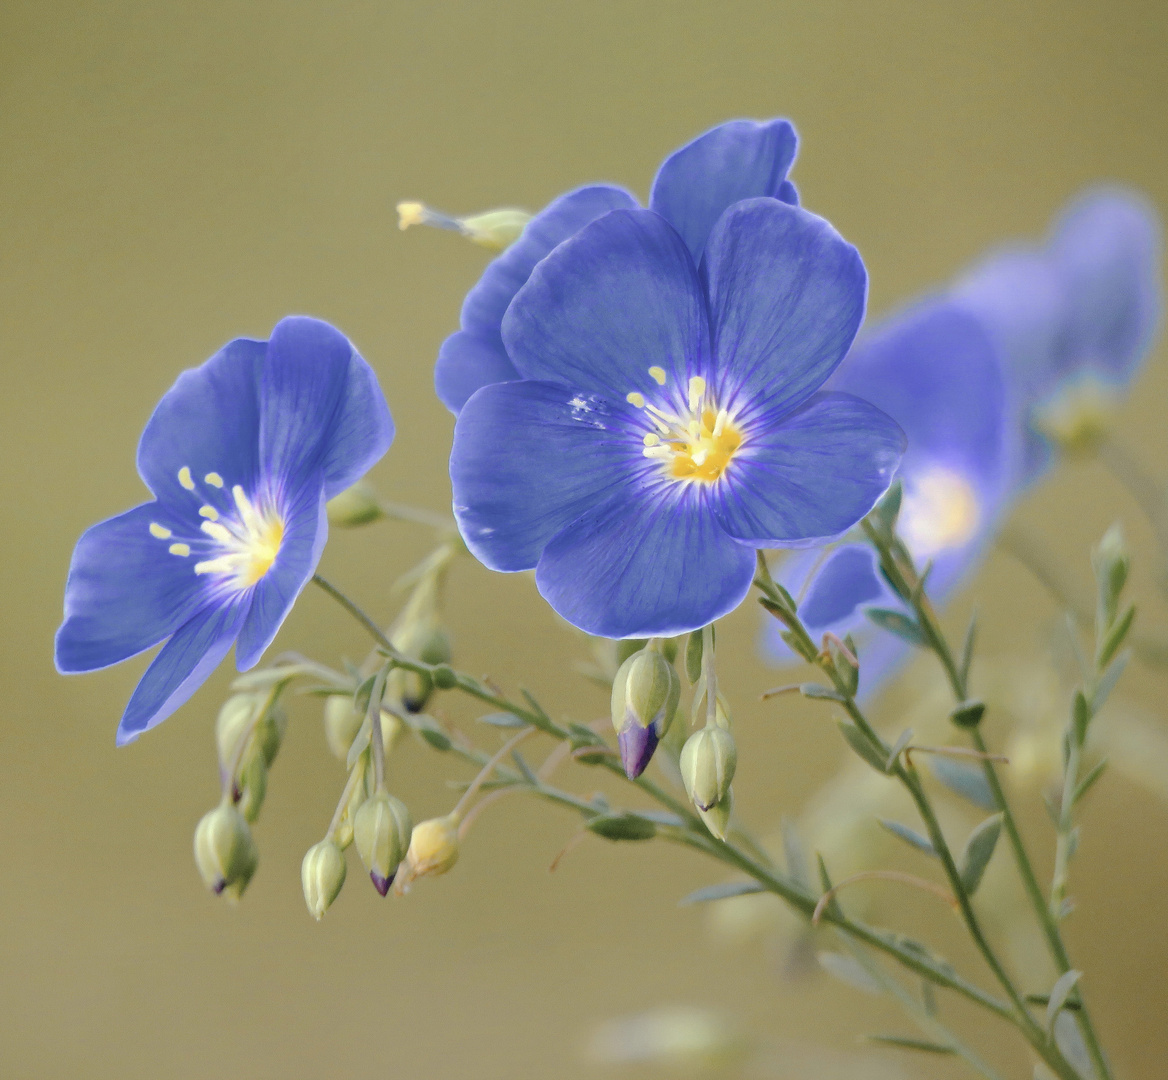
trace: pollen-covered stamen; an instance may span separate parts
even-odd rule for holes
[[[694,376],[688,380],[683,400],[679,394],[677,413],[647,401],[640,392],[630,392],[625,399],[635,407],[643,410],[655,429],[643,436],[643,456],[661,460],[668,468],[668,473],[673,479],[709,482],[719,480],[743,441],[743,435],[733,422],[727,410],[718,408],[711,398],[705,378]],[[661,386],[666,382],[666,371],[656,366],[649,369],[650,376]]]

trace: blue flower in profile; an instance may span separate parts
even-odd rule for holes
[[[1025,435],[1025,478],[1032,481],[1050,464],[1054,447],[1087,448],[1105,432],[1113,410],[1146,359],[1161,317],[1160,224],[1154,209],[1139,194],[1119,188],[1101,188],[1082,194],[1063,211],[1044,246],[1015,245],[992,255],[963,276],[953,288],[952,298],[980,318],[1004,353],[1015,406]]]
[[[898,531],[919,565],[931,561],[930,596],[939,602],[947,598],[978,564],[1010,504],[1017,480],[1019,450],[1000,353],[979,320],[949,299],[926,301],[892,317],[857,343],[829,383],[829,388],[861,396],[898,421],[908,437],[908,448],[897,473],[904,486]],[[828,549],[798,553],[779,568],[776,575],[798,600],[800,616],[817,640],[824,632],[854,635],[860,644],[862,694],[872,693],[908,651],[902,641],[870,624],[863,610],[868,607],[901,608],[901,603],[879,574],[873,551],[864,543],[846,543]],[[765,651],[777,661],[797,662],[778,635],[774,620],[767,620]]]
[[[501,328],[507,307],[536,267],[556,246],[608,211],[637,208],[637,199],[621,187],[592,184],[559,197],[529,222],[519,239],[490,264],[465,299],[461,315],[461,329],[446,339],[440,350],[435,371],[435,388],[440,399],[456,415],[474,391],[491,383],[513,380],[520,376],[504,345]],[[671,154],[661,165],[651,189],[649,208],[670,222],[686,242],[695,262],[699,262],[710,230],[726,208],[739,200],[767,195],[797,205],[797,192],[786,176],[795,158],[797,140],[793,126],[786,120],[754,121],[734,120],[714,128]]]
[[[158,404],[142,435],[137,454],[138,471],[154,499],[88,529],[75,547],[65,591],[65,618],[55,638],[55,662],[61,673],[87,672],[116,664],[166,640],[132,694],[118,729],[117,742],[124,745],[171,714],[202,684],[235,641],[237,666],[243,671],[257,663],[318,564],[327,534],[325,501],[357,480],[389,449],[394,427],[374,373],[342,334],[321,321],[295,316],[278,322],[268,342],[237,338],[196,369],[183,373]]]
[[[756,549],[812,542],[843,533],[868,511],[887,486],[904,449],[903,432],[887,415],[858,397],[819,389],[847,351],[862,320],[868,279],[859,255],[826,221],[779,200],[765,197],[739,201],[723,212],[704,241],[700,266],[686,238],[664,217],[650,210],[614,210],[583,229],[542,260],[508,308],[501,336],[520,380],[486,385],[469,399],[457,419],[450,465],[456,518],[470,550],[489,567],[506,572],[535,568],[537,587],[557,612],[587,633],[616,638],[672,635],[705,625],[739,605],[750,588]]]

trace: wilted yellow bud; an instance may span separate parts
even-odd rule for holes
[[[408,809],[400,800],[382,791],[374,795],[361,805],[354,818],[353,828],[355,845],[375,887],[381,895],[385,896],[411,841],[412,823]]]
[[[344,883],[347,869],[343,852],[333,840],[325,839],[314,845],[307,852],[302,863],[302,886],[307,907],[313,918],[319,921],[338,895]]]
[[[688,795],[700,811],[708,811],[726,796],[735,772],[737,755],[735,741],[729,730],[716,724],[711,724],[690,736],[682,750],[680,760],[681,775]]]
[[[194,851],[196,863],[205,883],[215,894],[220,894],[228,887],[242,880],[245,885],[254,871],[258,856],[247,822],[238,809],[226,800],[201,819],[194,834]]]
[[[326,511],[329,524],[338,527],[358,527],[375,521],[383,516],[383,511],[375,490],[366,482],[362,480],[341,492],[326,503]]]
[[[433,210],[419,202],[413,201],[398,202],[399,228],[403,231],[413,226],[424,225],[458,232],[471,241],[492,251],[501,252],[517,240],[532,217],[530,213],[519,209],[507,208],[456,218]]]
[[[409,879],[427,876],[435,876],[446,873],[456,863],[459,853],[458,820],[452,815],[426,820],[413,827],[406,858]]]

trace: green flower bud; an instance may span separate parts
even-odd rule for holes
[[[343,852],[333,840],[325,839],[314,845],[307,852],[302,863],[302,884],[305,900],[310,913],[318,922],[339,894],[344,883],[347,869]]]
[[[723,798],[707,811],[697,807],[699,815],[712,835],[721,840],[725,840],[733,805],[733,790],[728,788]]]
[[[474,243],[495,252],[503,251],[518,239],[532,215],[525,211],[513,208],[505,208],[457,218],[432,210],[420,202],[404,201],[397,204],[399,227],[403,231],[415,225],[425,225],[458,232]]]
[[[375,887],[382,896],[386,895],[399,865],[405,855],[411,840],[412,824],[408,809],[401,801],[384,792],[372,796],[361,805],[354,818],[353,830],[355,845]]]
[[[355,709],[351,694],[336,694],[326,698],[324,709],[324,727],[326,740],[331,753],[341,761],[346,761],[351,747],[365,719],[365,713]]]
[[[681,684],[677,674],[660,653],[653,649],[642,649],[626,659],[618,671],[613,683],[611,701],[612,722],[617,734],[626,774],[633,780],[643,772],[674,716],[680,698]]]
[[[361,779],[354,784],[348,800],[334,833],[334,838],[339,847],[343,850],[353,843],[354,835],[354,821],[360,808],[373,792],[374,786],[374,769],[369,752],[364,752],[358,759],[353,768],[361,770]]]
[[[374,489],[364,481],[359,481],[327,501],[326,508],[329,525],[339,527],[357,527],[376,521],[384,515]]]
[[[680,766],[683,781],[688,795],[699,810],[708,811],[726,797],[736,769],[736,745],[730,731],[715,724],[707,726],[690,737],[681,751]]]
[[[206,885],[217,895],[242,880],[244,885],[254,871],[258,856],[247,822],[238,809],[229,802],[224,802],[203,817],[196,828],[194,838],[194,851],[196,863]]]
[[[238,804],[239,809],[249,823],[254,823],[258,817],[266,794],[268,769],[262,754],[254,754],[239,776],[239,783],[241,794]]]
[[[413,826],[406,858],[408,879],[426,876],[437,876],[445,873],[456,863],[459,853],[458,820],[451,815],[427,820]]]
[[[226,769],[243,756],[239,753],[241,740],[249,736],[251,724],[257,708],[261,706],[264,696],[250,693],[232,695],[220,709],[216,722],[216,739],[221,766]]]

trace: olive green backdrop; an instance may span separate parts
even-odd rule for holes
[[[546,872],[576,823],[558,811],[506,801],[477,825],[458,868],[400,900],[381,901],[356,872],[323,924],[311,922],[300,899],[299,858],[326,826],[343,774],[327,753],[312,701],[298,703],[257,832],[262,864],[243,905],[235,910],[205,894],[189,855],[192,827],[218,795],[211,725],[231,675],[223,669],[180,713],[129,749],[114,750],[116,719],[145,662],[68,680],[54,674],[50,652],[70,550],[82,528],[143,498],[132,460],[142,423],[175,376],[236,334],[264,336],[283,313],[313,313],[343,328],[378,372],[398,424],[398,440],[374,477],[386,495],[440,510],[449,500],[444,464],[453,422],[431,393],[432,360],[486,254],[448,234],[396,231],[394,201],[416,197],[456,213],[515,203],[533,209],[584,180],[614,180],[644,194],[664,153],[725,117],[788,115],[801,132],[795,178],[805,201],[860,247],[870,271],[873,314],[949,276],[990,242],[1036,232],[1077,187],[1101,177],[1132,182],[1168,209],[1167,16],[1163,2],[1082,4],[782,3],[8,3],[0,7],[0,531],[3,626],[0,666],[0,1074],[6,1077],[595,1077],[582,1049],[596,1021],[660,1003],[706,1003],[739,1015],[744,1029],[775,1044],[768,1076],[828,1076],[805,1060],[809,1043],[861,1055],[857,1032],[904,1027],[885,1007],[822,978],[785,985],[758,949],[726,950],[706,940],[701,915],[674,900],[718,874],[679,850],[589,842]],[[1068,926],[1107,1043],[1126,1078],[1162,1076],[1168,1044],[1168,809],[1115,780],[1090,805],[1076,881],[1081,908]],[[558,714],[602,715],[604,699],[569,671],[583,646],[540,602],[528,578],[494,576],[468,561],[455,572],[451,607],[460,665],[536,689]],[[753,614],[741,614],[723,640],[740,650],[725,676],[739,715],[741,810],[763,824],[796,809],[842,758],[837,737],[816,709],[758,705],[757,694],[775,678],[752,660]],[[1148,530],[1095,466],[1067,468],[1018,512],[1062,559],[1086,572],[1086,547],[1117,514],[1145,555]],[[410,526],[390,524],[332,537],[323,570],[389,619],[388,581],[426,549]],[[972,588],[987,616],[986,648],[1038,654],[1032,639],[1058,612],[1007,557],[994,555]],[[278,643],[333,659],[365,650],[360,631],[313,593],[298,605]],[[1162,345],[1124,416],[1125,433],[1163,477],[1168,357]],[[417,816],[449,809],[455,767],[410,747],[393,775]],[[1168,723],[1163,678],[1136,673],[1125,691]],[[944,1062],[889,1056],[879,1076],[957,1076]],[[1030,1076],[1023,1055],[1003,1050],[1011,1076]],[[949,932],[927,900],[911,908]]]

